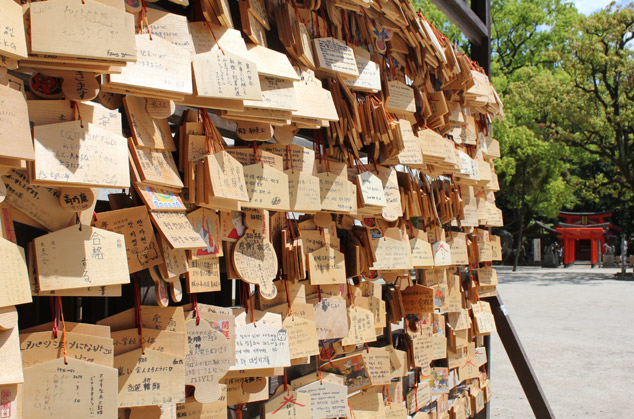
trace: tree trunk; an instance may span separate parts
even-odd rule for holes
[[[519,226],[518,239],[516,247],[516,251],[514,260],[514,264],[512,269],[513,273],[516,270],[518,264],[523,237],[524,223],[525,210],[523,207],[520,211],[520,219]]]

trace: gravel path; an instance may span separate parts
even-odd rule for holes
[[[634,281],[614,280],[615,269],[592,269],[583,266],[566,269],[548,269],[520,267],[516,273],[505,267],[497,267],[500,285],[498,289],[535,372],[557,418],[634,418],[630,403],[634,397]],[[498,336],[492,337],[492,418],[521,419],[534,417],[518,380]]]

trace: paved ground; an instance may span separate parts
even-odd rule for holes
[[[631,402],[634,397],[634,281],[614,280],[615,269],[591,269],[587,266],[564,269],[520,268],[515,273],[504,267],[499,267],[499,291],[531,362],[557,418],[634,418]],[[492,387],[493,395],[491,417],[509,419],[534,417],[521,387],[499,338],[496,334],[492,340]]]

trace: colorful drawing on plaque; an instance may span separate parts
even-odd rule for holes
[[[157,209],[178,209],[183,208],[183,204],[178,195],[171,193],[161,193],[155,190],[151,187],[146,187],[142,188],[150,195],[151,199],[152,206]]]
[[[440,287],[439,287],[435,290],[434,297],[434,305],[437,306],[442,306],[444,303],[446,298],[444,289]]]

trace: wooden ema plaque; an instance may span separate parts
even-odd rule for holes
[[[84,225],[75,225],[34,239],[39,283],[41,291],[116,284],[124,284],[129,282],[129,276],[124,235]]]
[[[137,54],[137,61],[127,64],[122,70],[120,74],[110,74],[108,85],[120,87],[128,87],[136,91],[140,90],[149,97],[153,97],[157,95],[159,99],[180,98],[193,92],[192,84],[191,55],[190,51],[179,47],[159,37],[150,37],[146,34],[140,34],[135,36]]]
[[[112,338],[71,332],[66,332],[65,338],[66,342],[67,356],[77,359],[109,367],[113,366],[113,355],[114,347]],[[20,346],[22,358],[22,363],[24,368],[63,357],[64,344],[63,342],[64,336],[60,330],[56,339],[51,331],[20,334]]]
[[[128,407],[180,403],[185,401],[184,386],[185,367],[184,358],[148,349],[142,354],[141,348],[114,357],[114,366],[119,370],[117,407]]]
[[[317,58],[318,70],[324,71],[330,73],[334,73],[349,77],[358,77],[359,75],[354,53],[351,48],[341,41],[334,38],[329,37],[327,38],[315,38],[313,41]]]
[[[23,406],[25,417],[40,418],[54,418],[59,416],[61,412],[69,417],[95,418],[102,417],[115,417],[117,413],[117,369],[80,360],[69,357],[66,364],[63,357],[35,365],[24,369],[25,378]]]
[[[0,307],[0,361],[3,365],[3,369],[0,373],[0,385],[22,383],[24,379],[21,360],[20,346],[18,324],[18,316],[15,307]]]
[[[185,358],[185,384],[195,386],[194,398],[201,403],[211,403],[216,401],[222,396],[222,390],[219,381],[229,369],[235,360],[233,352],[230,348],[231,341],[222,333],[212,328],[208,321],[202,319],[198,325],[196,319],[186,321],[187,333],[188,351]]]
[[[163,258],[156,240],[148,212],[145,206],[141,206],[100,213],[98,219],[94,225],[109,231],[112,231],[123,235],[125,239],[125,245],[128,261],[128,267],[131,274],[153,266],[163,263]]]
[[[35,156],[33,148],[33,144],[30,138],[27,104],[24,95],[19,91],[0,83],[0,157],[15,159],[35,160]],[[10,0],[9,4],[14,4]]]
[[[123,10],[112,7],[96,1],[88,1],[84,3],[80,0],[62,0],[49,3],[43,3],[31,5],[30,12],[30,38],[31,53],[38,54],[47,54],[119,61],[134,61],[138,58],[134,38],[134,17]]]
[[[311,419],[337,417],[346,417],[348,412],[347,395],[347,386],[338,383],[325,381],[321,382],[319,380],[295,389],[299,393],[305,393],[310,395],[310,402],[312,414]]]
[[[62,123],[38,126],[34,128],[35,160],[32,172],[37,183],[44,184],[89,186],[119,188],[130,187],[130,181],[126,143],[126,139],[96,125],[87,123],[83,124],[79,121],[71,121]]]
[[[10,0],[1,0],[0,7],[3,11],[3,15],[0,18],[0,27],[2,27],[5,35],[8,35],[5,42],[0,43],[0,55],[16,59],[20,59],[28,57],[24,26],[23,13],[21,6]]]
[[[196,86],[196,92],[199,97],[219,98],[224,99],[261,100],[262,96],[256,62],[250,60],[229,51],[222,52],[216,50],[195,55],[193,61],[193,69]],[[237,77],[237,83],[233,81]]]
[[[0,252],[3,256],[3,262],[0,268],[0,286],[2,290],[0,294],[0,308],[32,302],[31,293],[25,255],[23,249],[14,243],[4,238],[0,237]]]
[[[233,264],[237,273],[245,282],[259,285],[259,291],[261,296],[267,299],[273,299],[277,294],[277,288],[273,285],[273,281],[277,275],[278,261],[274,247],[271,243],[264,227],[268,223],[264,218],[268,219],[268,212],[262,212],[260,213],[255,213],[255,216],[248,216],[245,222],[248,228],[243,236],[236,243],[233,254]]]
[[[307,418],[312,414],[311,395],[305,392],[286,391],[282,387],[278,395],[271,398],[264,406],[264,418],[285,419],[290,419],[302,417]]]
[[[236,317],[236,353],[235,365],[230,368],[231,371],[280,367],[290,366],[290,356],[288,338],[288,333],[282,327],[281,315],[270,313],[255,312],[255,316],[266,315],[255,323],[251,322],[251,313],[247,314],[244,312]]]

